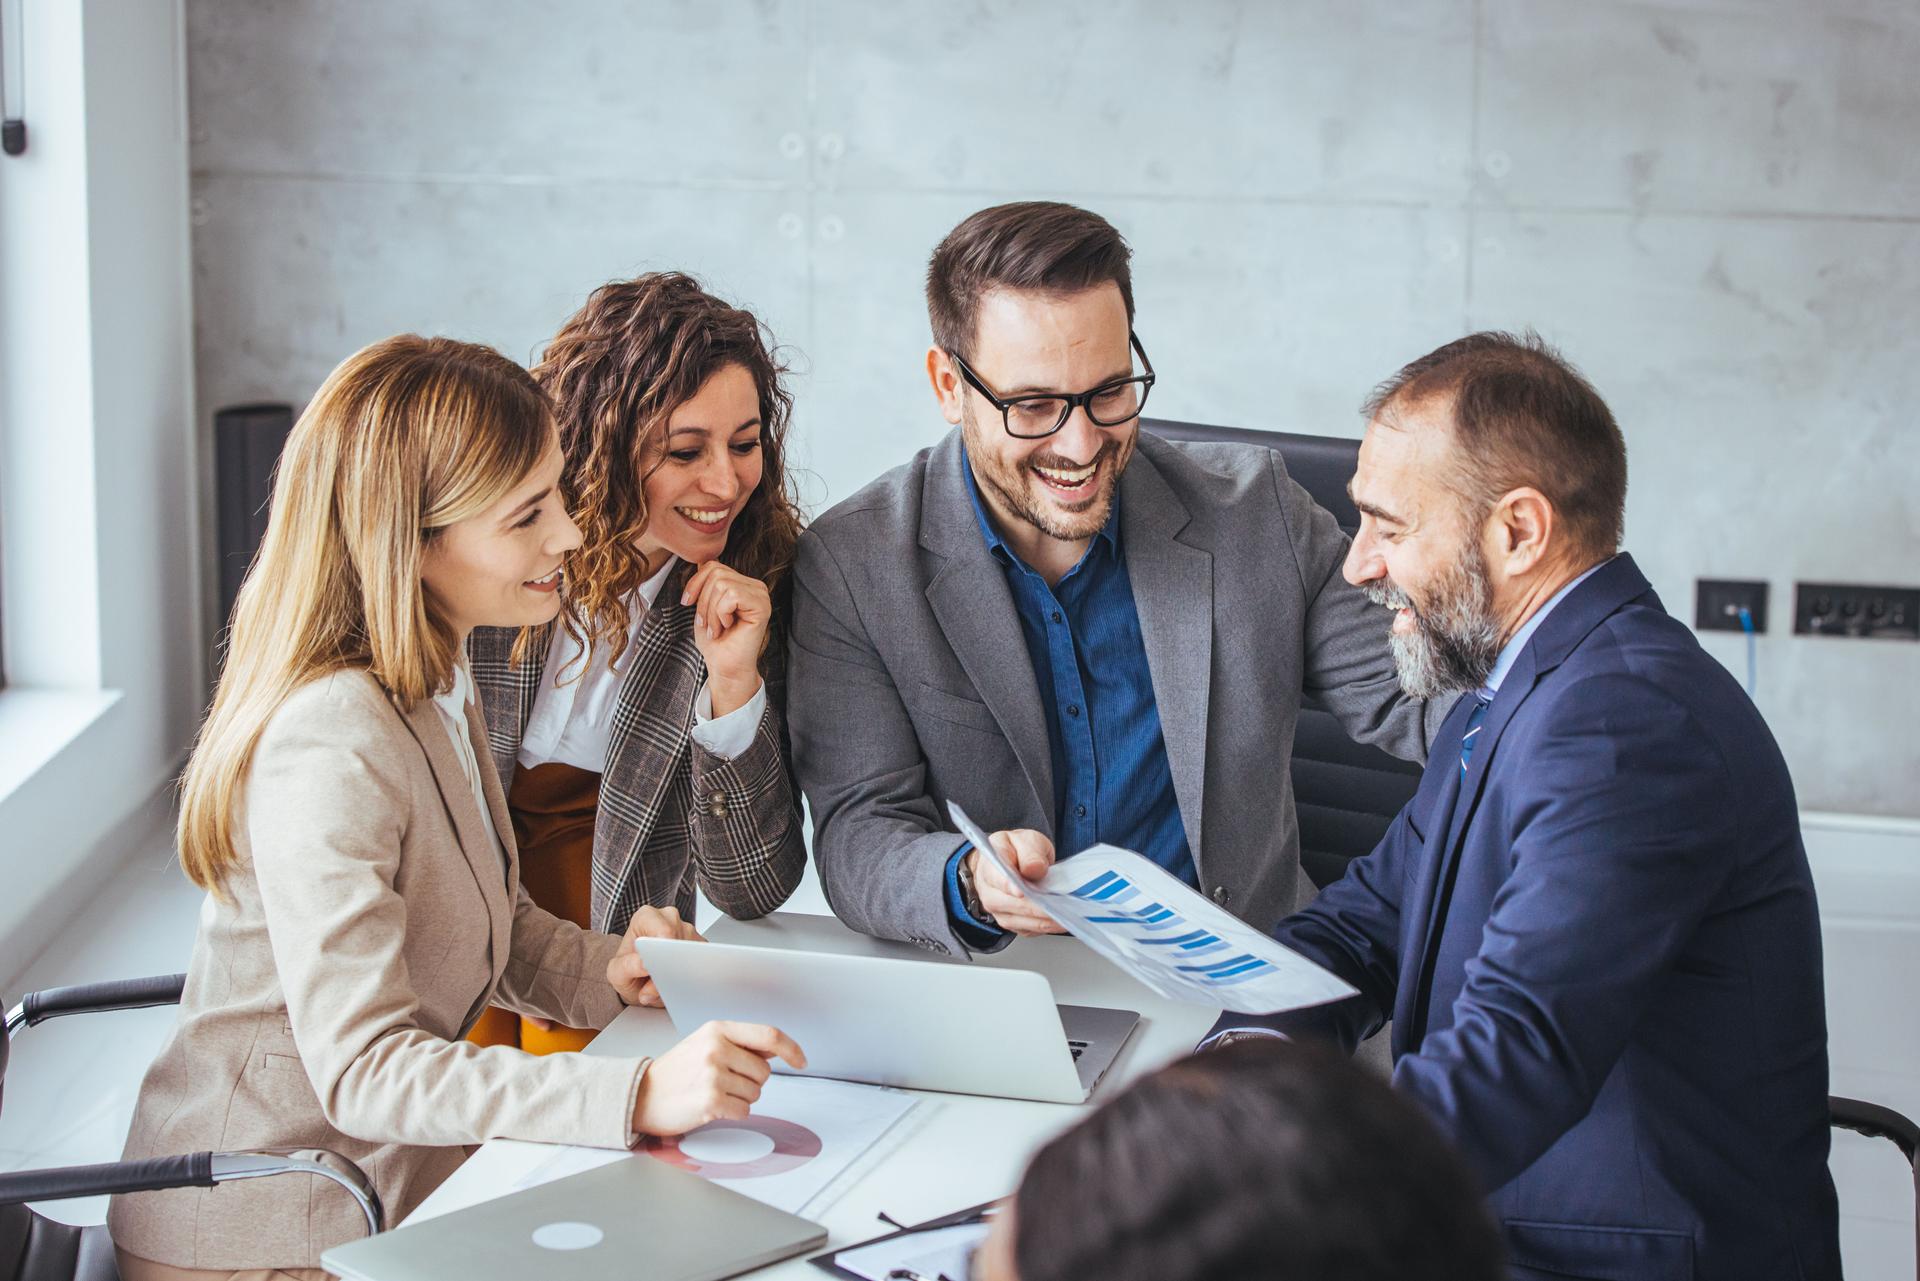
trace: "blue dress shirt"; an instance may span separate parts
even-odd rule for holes
[[[1056,852],[1063,857],[1102,841],[1135,850],[1193,886],[1198,880],[1175,795],[1141,630],[1121,543],[1118,501],[1081,560],[1054,586],[1017,557],[993,527],[968,464],[963,471],[967,493],[989,550],[1003,567],[1040,692],[1051,752]],[[956,876],[964,845],[947,866],[948,907],[966,942],[989,944],[1002,933],[966,913]]]

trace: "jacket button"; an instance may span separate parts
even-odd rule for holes
[[[715,819],[725,818],[728,813],[727,807],[722,800],[716,799],[708,808],[708,814]]]
[[[1217,885],[1212,892],[1211,897],[1216,904],[1224,906],[1231,900],[1232,894],[1228,887],[1224,885]]]
[[[724,804],[726,798],[724,792],[716,790],[709,795],[708,800],[710,805],[720,805]]]

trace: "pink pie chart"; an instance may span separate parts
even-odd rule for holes
[[[751,1116],[743,1120],[715,1122],[677,1138],[648,1137],[643,1148],[650,1156],[704,1177],[723,1179],[746,1179],[784,1173],[806,1164],[822,1152],[822,1140],[808,1128],[778,1118]]]

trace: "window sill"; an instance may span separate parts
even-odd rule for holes
[[[84,692],[0,689],[0,807],[105,716],[122,698],[121,692],[115,690]]]

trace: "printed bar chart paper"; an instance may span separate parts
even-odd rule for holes
[[[1103,843],[1056,862],[1039,882],[1025,881],[1007,866],[981,829],[951,801],[948,808],[959,830],[1014,883],[1022,885],[1027,898],[1076,937],[1165,998],[1250,1013],[1270,1013],[1318,1005],[1354,995],[1358,989],[1223,910],[1142,855]]]

